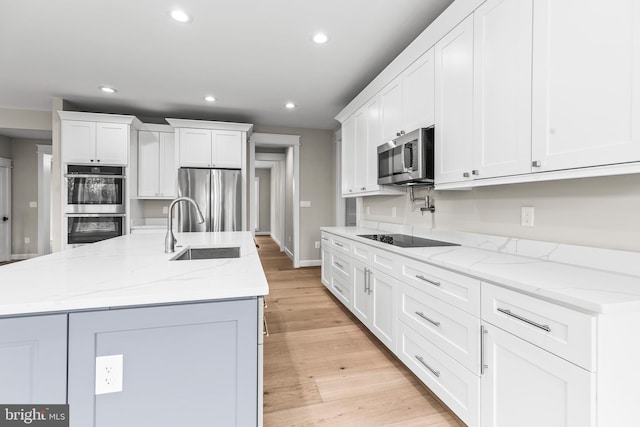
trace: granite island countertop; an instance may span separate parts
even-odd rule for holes
[[[164,231],[132,234],[0,267],[0,316],[8,316],[147,305],[192,302],[239,298],[267,295],[269,291],[268,284],[251,233],[247,232],[191,233],[176,233],[177,245],[175,253],[164,253]],[[179,261],[170,260],[188,246],[195,247],[240,247],[240,258]]]
[[[323,231],[335,234],[365,244],[474,277],[480,280],[525,293],[590,313],[608,313],[632,311],[640,311],[640,253],[619,251],[523,240],[496,236],[486,236],[450,231],[430,230],[417,233],[404,226],[390,227],[373,223],[367,227],[322,227]],[[455,246],[412,248],[403,248],[359,237],[362,234],[381,234],[386,233],[401,233],[460,244]]]

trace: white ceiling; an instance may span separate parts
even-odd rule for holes
[[[0,0],[0,108],[50,110],[52,97],[59,97],[86,111],[134,114],[140,117],[170,117],[244,122],[264,125],[332,129],[339,124],[332,118],[454,0],[71,0]],[[170,19],[168,11],[177,5],[193,15],[193,23],[183,25]],[[316,45],[309,39],[317,31],[326,32],[330,39],[325,45]],[[98,91],[100,84],[118,88],[118,93],[109,96]],[[297,109],[287,111],[283,104],[288,101],[296,102]],[[208,104],[202,98],[210,93],[219,100]]]

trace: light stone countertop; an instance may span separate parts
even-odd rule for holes
[[[116,307],[201,301],[259,296],[269,294],[268,284],[251,233],[246,232],[198,233],[176,233],[177,242],[176,253],[164,254],[164,232],[150,232],[139,234],[132,234],[0,267],[0,316],[69,311]],[[188,246],[197,247],[229,246],[240,247],[240,258],[184,261],[169,261]]]
[[[365,227],[323,227],[322,230],[372,246],[478,278],[478,279],[592,313],[607,313],[631,311],[640,311],[640,275],[637,271],[640,265],[639,253],[521,240],[495,236],[485,236],[449,231],[432,230],[417,232],[401,228],[385,227],[373,223]],[[461,244],[457,246],[418,248],[402,248],[358,237],[361,234],[380,234],[400,233]]]

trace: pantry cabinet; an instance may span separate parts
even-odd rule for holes
[[[177,130],[179,141],[179,167],[186,167],[232,168],[240,169],[242,165],[242,137],[240,131],[228,130],[222,130],[181,128]]]
[[[636,1],[626,0],[608,1],[605,6],[598,0],[576,1],[536,0],[534,13],[533,70],[532,161],[536,172],[640,161],[640,35],[640,9]]]
[[[66,404],[67,358],[67,318],[66,314],[54,315],[11,318],[0,319],[0,384],[0,401],[4,404]]]
[[[173,132],[162,132],[141,130],[138,134],[138,197],[143,198],[174,198],[177,193],[176,189],[177,181],[177,164],[175,156],[175,138]]]

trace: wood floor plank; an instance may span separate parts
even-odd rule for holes
[[[270,334],[264,341],[264,426],[268,427],[325,425],[330,426],[348,426],[447,427],[464,425],[342,305],[320,283],[320,268],[293,269],[291,262],[268,236],[260,236],[255,239],[260,246],[259,253],[270,288],[265,314]]]

